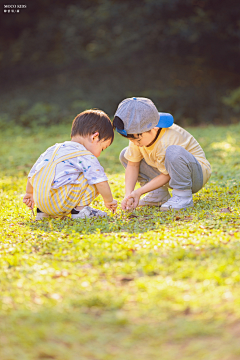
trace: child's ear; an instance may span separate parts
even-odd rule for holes
[[[95,132],[95,133],[91,135],[91,137],[92,141],[99,141],[99,132]]]

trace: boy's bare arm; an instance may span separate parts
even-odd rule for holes
[[[130,203],[130,209],[133,204],[133,200],[128,200],[128,196],[131,194],[134,189],[138,178],[139,172],[140,162],[134,162],[128,161],[127,167],[125,173],[125,196],[121,203],[121,206],[123,210],[128,210],[129,208],[128,203]]]
[[[125,173],[125,197],[127,197],[134,189],[138,178],[139,172],[140,162],[134,162],[128,161],[127,167]]]
[[[117,207],[117,201],[113,199],[113,198],[110,187],[108,183],[108,181],[103,181],[105,182],[102,182],[95,184],[97,188],[98,191],[103,198],[105,206],[114,212],[116,212],[115,211]]]
[[[33,209],[34,205],[33,192],[33,188],[31,184],[29,179],[28,178],[26,189],[26,193],[23,198],[23,202],[31,209]]]
[[[127,198],[128,202],[127,201],[128,206],[128,210],[132,210],[136,208],[139,202],[140,196],[146,193],[156,189],[164,185],[170,180],[170,175],[160,174],[142,187],[132,192]],[[132,200],[132,204],[131,201],[129,204],[129,200]]]
[[[136,190],[140,196],[146,193],[154,190],[166,184],[170,179],[170,175],[160,174],[149,182],[140,188]]]

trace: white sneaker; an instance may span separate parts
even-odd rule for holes
[[[107,215],[107,213],[103,211],[96,209],[92,208],[89,206],[85,206],[82,210],[78,211],[80,210],[73,209],[71,212],[71,217],[72,219],[76,219],[80,218],[82,219],[96,217],[106,217]]]
[[[159,188],[150,192],[141,199],[140,198],[139,205],[140,206],[161,206],[162,204],[167,202],[171,197],[167,189]]]
[[[174,189],[173,191],[173,195],[167,202],[163,204],[160,208],[161,211],[167,211],[172,209],[173,210],[178,210],[185,209],[189,207],[193,207],[192,191],[191,190],[183,191]]]
[[[71,217],[72,219],[83,218],[81,219],[96,217],[103,217],[107,216],[107,213],[97,209],[94,209],[88,206],[85,206],[82,210],[78,211],[79,210],[73,209],[71,212]],[[37,213],[35,220],[41,220],[45,218],[56,218],[56,216],[52,216],[43,212],[41,212],[38,208]]]
[[[42,219],[46,218],[50,218],[54,217],[52,216],[40,211],[41,210],[37,208],[37,214],[35,218],[36,221],[42,220]]]

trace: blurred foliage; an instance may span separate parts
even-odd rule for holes
[[[221,2],[214,0],[190,0],[183,2],[179,0],[168,1],[164,0],[95,0],[90,2],[86,0],[66,2],[62,0],[49,2],[45,0],[36,0],[27,4],[28,8],[19,15],[3,16],[1,26],[5,31],[0,33],[0,41],[4,51],[1,62],[1,67],[8,66],[11,58],[11,65],[20,64],[25,67],[36,63],[40,65],[53,64],[57,66],[71,63],[75,61],[93,61],[101,59],[105,61],[117,61],[121,58],[128,57],[136,51],[152,53],[156,57],[166,51],[179,56],[199,56],[204,61],[212,62],[216,65],[233,70],[238,69],[240,50],[239,52],[240,30],[239,18],[240,14],[240,4],[234,0],[226,2]]]
[[[31,128],[35,128],[39,126],[58,124],[66,122],[70,122],[74,119],[70,117],[72,110],[76,115],[86,109],[91,107],[88,102],[84,101],[78,100],[73,101],[70,107],[72,109],[69,111],[66,109],[61,108],[59,105],[52,103],[37,102],[31,105],[29,101],[25,99],[14,100],[14,103],[9,111],[1,114],[0,117],[0,128],[3,129],[7,128],[11,124],[16,124],[20,126]]]
[[[40,125],[45,125],[53,123],[58,124],[64,120],[64,113],[61,113],[60,109],[57,105],[53,104],[39,102],[29,107],[29,102],[23,99],[16,101],[14,106],[12,109],[11,113],[5,113],[0,116],[0,127],[4,128],[8,127],[11,123],[19,124],[18,125],[31,128]]]
[[[239,43],[240,39],[240,3],[233,0],[222,2],[215,0],[188,0],[184,2],[177,0],[84,0],[67,2],[63,0],[55,0],[51,2],[44,0],[27,1],[27,8],[19,14],[1,14],[0,29],[0,73],[5,91],[27,83],[31,89],[24,97],[30,97],[38,79],[48,78],[49,83],[45,85],[45,91],[53,83],[58,83],[59,75],[67,79],[59,81],[65,92],[67,84],[76,80],[82,84],[75,85],[75,93],[81,88],[84,94],[81,100],[99,105],[109,112],[113,113],[118,102],[128,94],[139,95],[144,92],[150,94],[160,110],[171,111],[177,120],[185,117],[187,124],[217,120],[231,116],[221,99],[230,90],[238,86],[240,78],[238,72],[240,57]],[[40,102],[48,102],[71,108],[71,102],[79,100],[78,96],[72,96],[64,105],[62,99],[52,100],[54,96],[52,91],[47,101],[40,98]],[[30,122],[31,113],[23,123]],[[57,92],[61,91],[59,84],[56,84]],[[104,89],[100,82],[107,84]]]
[[[223,98],[223,103],[227,105],[231,108],[237,113],[239,114],[240,112],[240,87],[238,87],[238,88],[230,92],[232,93],[228,94],[230,95]]]

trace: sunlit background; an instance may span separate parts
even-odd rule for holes
[[[0,257],[0,360],[174,360],[236,360],[240,358],[240,213],[239,209],[240,149],[240,0],[69,0],[0,0]],[[172,112],[176,122],[187,128],[200,144],[212,166],[212,178],[200,193],[194,194],[194,207],[182,212],[162,212],[156,207],[143,207],[130,214],[119,210],[105,218],[72,221],[70,218],[34,222],[32,213],[22,202],[29,171],[36,160],[49,146],[69,139],[72,119],[81,111],[91,107],[103,109],[112,118],[119,102],[127,96],[149,96],[161,111]],[[124,196],[124,170],[118,159],[120,152],[129,142],[116,133],[114,143],[98,158],[107,173],[112,191],[119,204]],[[93,207],[107,211],[100,196],[93,202]],[[8,5],[27,5],[22,8],[4,8]]]
[[[240,2],[235,1],[197,0],[182,1],[178,0],[82,0],[53,0],[15,1],[14,4],[26,4],[19,12],[4,12],[4,5],[14,3],[8,0],[1,4],[0,33],[0,56],[1,96],[0,122],[1,128],[15,122],[28,127],[40,124],[59,123],[73,118],[79,112],[90,107],[101,108],[112,117],[119,102],[124,98],[130,96],[143,96],[151,98],[156,104],[159,110],[171,112],[178,123],[185,126],[207,123],[224,124],[238,122],[240,111],[240,76],[239,72],[240,56]]]

